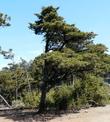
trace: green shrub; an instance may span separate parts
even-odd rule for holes
[[[73,92],[74,96],[73,94],[74,98],[74,106],[80,108],[85,106],[89,104],[94,104],[95,106],[98,105],[105,105],[109,100],[107,99],[109,99],[107,87],[106,87],[105,83],[104,83],[102,78],[98,76],[99,77],[92,75],[94,74],[85,74],[85,78],[83,80],[79,80],[75,82],[74,89],[74,94]]]
[[[27,92],[23,98],[23,100],[25,104],[26,107],[37,107],[39,104],[40,98],[38,93],[36,92]]]
[[[74,84],[70,85],[63,84],[63,85],[55,87],[56,88],[51,89],[47,95],[47,106],[49,107],[53,107],[59,110],[69,109],[72,108],[79,109],[83,107],[87,107],[91,105],[97,106],[100,105],[106,105],[110,98],[108,94],[107,88],[103,81],[103,79],[99,77],[97,77],[91,74],[86,74],[85,77],[85,79],[81,80],[82,79],[74,81]]]
[[[108,95],[108,91],[106,86],[102,78],[94,76],[89,74],[89,75],[86,76],[85,86],[87,87],[85,87],[86,91],[86,95],[88,100],[92,100],[96,102],[98,106],[99,105],[103,105],[107,103],[108,101],[108,97],[109,99]]]
[[[73,86],[68,86],[64,84],[63,85],[56,87],[49,92],[47,96],[47,105],[50,107],[54,107],[59,110],[61,110],[64,109],[62,110],[69,108],[71,106],[73,98],[72,97]]]

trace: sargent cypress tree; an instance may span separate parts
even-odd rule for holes
[[[60,51],[66,47],[71,49],[77,52],[82,51],[86,49],[88,44],[92,43],[92,39],[96,36],[95,35],[93,32],[87,33],[89,32],[83,32],[78,29],[74,24],[71,25],[66,23],[63,18],[64,17],[59,16],[57,12],[59,8],[55,8],[52,6],[48,6],[50,7],[44,7],[40,13],[41,14],[36,14],[34,15],[38,18],[37,19],[34,23],[30,23],[30,27],[28,27],[34,31],[36,35],[43,35],[45,43],[45,53],[47,53],[50,51]],[[46,106],[46,97],[48,82],[48,72],[47,74],[48,65],[46,59],[44,59],[43,72],[42,86],[41,91],[41,96],[39,108],[39,112],[43,112],[45,110]]]

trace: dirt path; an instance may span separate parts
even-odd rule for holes
[[[5,118],[6,117],[0,117],[0,122],[15,122],[13,120]]]
[[[105,107],[102,107],[92,108],[85,110],[81,110],[80,113],[74,114],[70,114],[62,115],[61,117],[57,117],[53,119],[48,121],[49,122],[110,122],[110,105],[109,105]],[[25,121],[24,121],[20,119],[20,121],[19,120],[19,118],[17,118],[17,121],[12,120],[14,119],[9,119],[6,117],[0,117],[0,122],[34,122],[38,122],[34,119],[33,121],[31,117],[31,119],[26,119],[25,117]]]
[[[109,105],[105,107],[103,107],[91,108],[87,110],[81,110],[81,112],[77,114],[72,114],[64,115],[61,117],[59,117],[49,121],[50,122],[110,122],[110,105]]]

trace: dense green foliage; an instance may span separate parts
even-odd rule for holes
[[[45,46],[45,53],[39,57],[35,59],[33,66],[34,68],[33,75],[36,80],[41,81],[41,93],[40,106],[40,111],[43,111],[46,106],[46,95],[49,91],[50,89],[55,87],[58,86],[62,86],[62,84],[70,85],[74,84],[75,86],[75,82],[79,81],[79,88],[74,88],[75,92],[73,101],[79,101],[80,97],[82,98],[82,102],[86,101],[87,102],[88,102],[88,98],[85,88],[86,90],[86,82],[90,80],[91,81],[92,76],[97,78],[97,89],[100,89],[99,80],[103,85],[101,86],[104,86],[104,84],[100,78],[103,78],[105,73],[109,72],[110,63],[109,56],[105,53],[107,50],[105,46],[101,44],[95,45],[93,42],[93,38],[97,35],[92,32],[83,32],[77,28],[74,24],[72,25],[66,23],[62,17],[58,15],[57,10],[58,12],[58,8],[55,8],[51,6],[45,8],[43,8],[40,14],[34,14],[37,16],[38,20],[33,23],[30,24],[30,28],[36,33],[34,34],[41,34],[44,36]],[[99,103],[97,100],[92,97],[89,99]],[[87,80],[86,75],[91,75],[90,79]],[[39,80],[38,77],[40,74],[41,78]],[[95,92],[95,90],[94,90],[90,92]],[[93,86],[95,86],[95,81],[94,84]],[[99,97],[101,96],[100,94]],[[60,97],[59,100],[60,102]]]
[[[93,101],[98,105],[102,105],[108,102],[109,100],[108,90],[104,81],[104,75],[105,73],[110,71],[110,59],[109,55],[103,53],[99,55],[99,51],[98,54],[94,49],[94,53],[90,51],[92,50],[91,49],[85,52],[77,53],[69,49],[65,49],[61,52],[57,51],[47,53],[46,55],[40,55],[42,56],[36,58],[33,63],[33,68],[32,72],[34,77],[39,83],[42,82],[42,72],[43,62],[45,58],[46,60],[48,65],[47,69],[48,79],[48,83],[47,92],[49,92],[47,96],[48,100],[47,104],[51,105],[56,106],[56,102],[60,102],[61,98],[64,102],[64,96],[68,103],[69,101],[69,106],[67,107],[71,106],[82,107],[89,104],[89,103],[93,103],[89,101]],[[60,103],[64,108],[63,102]],[[41,79],[39,79],[39,76],[41,76]],[[95,46],[93,47],[97,46],[99,45],[93,45]],[[56,98],[59,99],[59,100],[56,100]],[[52,90],[49,89],[53,88],[52,89]],[[102,59],[103,56],[103,61]],[[64,104],[66,103],[65,101]]]
[[[92,32],[84,32],[77,28],[74,24],[70,25],[64,21],[63,17],[59,16],[57,12],[59,8],[55,8],[51,6],[47,7],[44,7],[40,13],[34,15],[38,18],[34,23],[30,23],[29,28],[34,31],[35,35],[43,35],[45,43],[45,49],[44,53],[36,57],[33,61],[28,63],[22,59],[20,63],[16,64],[13,62],[8,67],[4,68],[0,72],[0,91],[2,95],[7,101],[15,107],[39,107],[40,113],[46,109],[52,109],[60,110],[87,107],[91,105],[93,106],[100,105],[104,105],[109,102],[110,98],[109,94],[110,94],[108,85],[105,81],[105,75],[110,72],[110,56],[107,52],[107,48],[102,44],[94,44],[93,40],[96,35]]]

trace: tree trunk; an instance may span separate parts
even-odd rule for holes
[[[43,79],[41,89],[41,95],[39,107],[39,113],[43,113],[46,109],[46,100],[47,86],[47,82],[48,78],[47,71],[47,63],[45,58],[44,62],[43,73]]]
[[[46,99],[47,87],[46,83],[43,83],[41,94],[40,102],[39,107],[39,111],[37,112],[42,113],[46,110]]]
[[[44,60],[43,73],[43,78],[41,91],[41,95],[39,107],[39,111],[37,112],[42,113],[46,110],[46,101],[47,87],[48,78],[47,67],[47,62],[45,58]],[[49,51],[48,47],[49,41],[48,39],[47,39],[45,47],[45,54]],[[48,34],[47,33],[47,35],[48,35]]]

